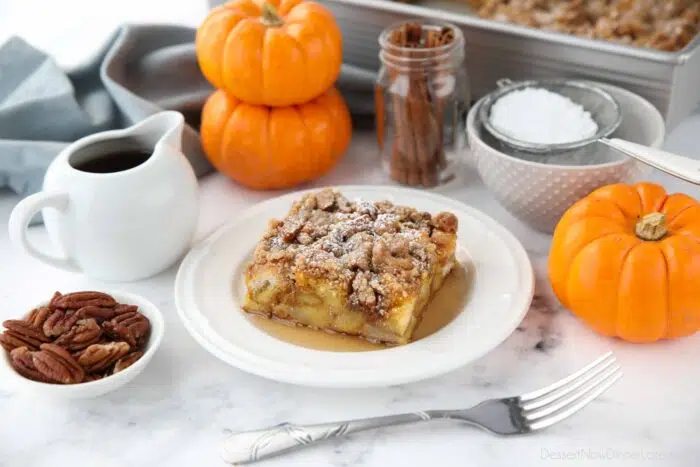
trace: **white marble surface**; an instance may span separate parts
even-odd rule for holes
[[[516,465],[520,467],[551,465],[697,466],[700,449],[696,436],[700,420],[699,364],[700,336],[654,345],[636,346],[597,337],[547,297],[544,305],[534,306],[522,328],[484,359],[443,377],[407,386],[367,390],[322,390],[280,384],[243,373],[220,362],[200,348],[186,332],[175,314],[172,295],[173,269],[156,277],[127,286],[129,290],[145,295],[163,309],[167,319],[166,336],[162,346],[145,372],[124,389],[99,399],[56,406],[9,393],[0,387],[0,467],[102,467],[224,465],[218,454],[219,443],[232,431],[257,428],[286,421],[309,423],[434,408],[466,407],[485,398],[515,394],[550,383],[610,348],[616,352],[626,376],[603,397],[578,415],[546,432],[522,438],[502,439],[449,422],[369,432],[259,464],[263,466],[333,466],[436,465],[447,467]],[[111,10],[102,2],[79,0],[23,2],[0,0],[0,35],[18,32],[56,55],[64,66],[76,63],[120,21],[172,21],[195,25],[203,13],[203,2],[124,1]],[[18,316],[39,297],[49,296],[54,290],[96,289],[108,285],[47,267],[19,253],[8,243],[6,222],[17,197],[2,191],[0,201],[0,320]],[[504,211],[484,189],[474,174],[467,171],[461,182],[442,191],[488,213],[512,230],[528,249],[541,280],[550,237],[532,232]],[[217,174],[202,180],[200,235],[205,234],[246,206],[275,194],[245,191]],[[317,184],[381,183],[385,180],[378,168],[372,138],[358,134],[351,149],[337,169]],[[672,132],[666,147],[690,156],[697,149],[700,114],[696,114]],[[655,174],[654,179],[698,197],[697,188]],[[40,227],[31,232],[35,242],[44,246],[48,240]],[[547,296],[546,281],[540,280],[539,292]],[[544,351],[534,349],[544,339]],[[81,28],[80,38],[69,32]],[[91,12],[76,17],[75,11]]]
[[[163,309],[167,321],[165,342],[145,372],[123,389],[102,398],[63,405],[52,405],[0,390],[0,467],[42,467],[46,466],[99,467],[223,465],[218,453],[219,444],[231,431],[261,427],[286,421],[309,423],[424,409],[468,406],[488,397],[511,395],[547,384],[610,348],[616,351],[626,376],[603,397],[581,413],[544,433],[516,439],[502,439],[450,423],[395,428],[366,433],[259,464],[266,466],[347,466],[424,465],[441,457],[440,466],[559,465],[587,465],[596,457],[612,465],[696,466],[700,450],[694,436],[700,423],[700,398],[697,388],[700,372],[696,357],[700,349],[700,336],[649,346],[626,345],[596,336],[548,299],[531,311],[522,328],[486,358],[443,377],[406,386],[367,390],[326,390],[298,387],[265,380],[226,366],[200,348],[186,332],[175,314],[172,295],[173,269],[156,277],[127,286],[129,290],[145,295]],[[56,270],[31,260],[9,245],[5,228],[0,229],[0,284],[0,319],[18,316],[37,299],[58,290],[99,289],[106,284]],[[443,191],[488,213],[512,230],[528,249],[541,279],[549,238],[530,231],[504,211],[483,188],[476,177],[467,171],[460,183]],[[247,192],[217,174],[202,180],[200,235],[206,233],[244,207],[274,194]],[[382,183],[385,179],[377,165],[372,137],[358,133],[351,150],[337,169],[317,184]],[[17,198],[5,192],[0,199],[0,219],[6,220]],[[41,227],[33,230],[34,242],[46,246],[47,239]],[[543,338],[545,351],[534,349]],[[546,281],[538,291],[547,293]]]

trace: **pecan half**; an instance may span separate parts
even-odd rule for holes
[[[111,319],[117,314],[116,307],[114,308],[101,307],[92,305],[88,305],[80,308],[75,312],[82,318],[93,318],[100,322]]]
[[[56,306],[56,301],[60,299],[62,296],[62,295],[59,291],[55,291],[48,305],[50,309],[54,309]]]
[[[88,347],[82,352],[78,358],[78,363],[84,368],[86,373],[93,373],[102,371],[108,368],[118,360],[129,352],[130,346],[125,342],[110,342],[102,344],[94,344]]]
[[[83,381],[85,373],[83,369],[66,350],[56,344],[41,344],[40,351],[34,353],[32,357],[33,364],[40,373],[51,382],[63,384],[75,384]]]
[[[143,356],[144,352],[140,351],[136,351],[128,354],[116,361],[115,366],[114,364],[113,374],[123,370],[127,368],[137,361]]]
[[[102,329],[99,325],[96,320],[92,318],[78,320],[72,328],[58,337],[54,343],[70,351],[80,350],[98,342],[102,335]]]
[[[51,340],[45,336],[41,329],[34,327],[25,321],[21,320],[6,320],[2,323],[6,329],[0,341],[6,350],[12,350],[13,348],[26,346],[32,349],[38,349],[41,344]]]
[[[27,347],[32,350],[37,350],[39,345],[36,341],[28,342],[24,340],[21,335],[16,334],[11,331],[6,331],[0,335],[0,344],[5,350],[9,352],[17,348],[23,347]]]
[[[115,316],[123,313],[132,312],[138,312],[139,309],[137,305],[119,304],[114,307]]]
[[[47,306],[42,306],[34,309],[25,317],[25,321],[29,323],[32,326],[40,329],[43,325],[46,320],[51,313],[51,309]]]
[[[150,322],[145,316],[137,312],[128,312],[117,315],[110,321],[103,324],[106,333],[114,339],[120,339],[125,341],[132,347],[138,348],[143,346],[147,341],[150,334]]]
[[[15,371],[24,377],[35,381],[44,382],[51,382],[34,366],[33,357],[34,352],[30,351],[27,347],[19,347],[14,349],[10,353],[11,364]]]
[[[73,327],[77,321],[82,317],[79,314],[71,310],[56,309],[46,320],[43,325],[43,331],[46,336],[53,337],[59,336]]]
[[[62,309],[71,309],[75,310],[86,306],[113,307],[117,305],[116,300],[108,294],[102,292],[90,291],[84,291],[80,292],[75,292],[66,294],[55,300],[53,304],[54,307]]]

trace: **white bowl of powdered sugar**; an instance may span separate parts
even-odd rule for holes
[[[600,138],[614,136],[657,149],[663,144],[666,129],[663,118],[657,109],[641,96],[615,86],[596,82],[552,80],[539,82],[508,83],[508,93],[503,87],[478,101],[469,112],[466,124],[469,152],[468,157],[479,173],[485,185],[499,202],[513,215],[535,230],[551,233],[566,210],[576,201],[599,187],[616,182],[630,183],[641,180],[650,171],[647,166],[596,142]],[[577,86],[589,91],[601,89],[600,98],[589,102],[568,98],[577,94]],[[609,99],[603,106],[600,99]]]
[[[518,83],[510,92],[507,87],[494,97],[492,104],[485,102],[480,108],[480,115],[485,128],[497,138],[510,146],[539,154],[550,154],[585,146],[614,132],[621,122],[621,112],[619,104],[610,94],[597,87],[584,83],[563,81],[550,83],[548,89],[535,82],[531,85]]]

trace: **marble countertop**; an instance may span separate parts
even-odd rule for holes
[[[483,187],[474,172],[466,169],[460,182],[441,191],[490,214],[517,235],[528,250],[538,275],[537,299],[519,331],[483,359],[444,376],[406,386],[361,390],[331,390],[291,386],[253,376],[221,363],[195,343],[179,321],[174,308],[172,285],[176,267],[146,281],[129,284],[127,289],[143,295],[162,308],[166,318],[166,338],[146,371],[125,388],[97,399],[54,406],[0,390],[0,467],[40,467],[223,466],[218,445],[233,431],[258,428],[286,421],[311,423],[426,409],[467,407],[485,398],[513,395],[548,384],[610,349],[614,350],[626,375],[606,394],[577,415],[547,431],[521,438],[503,439],[457,424],[438,422],[428,425],[399,427],[360,434],[258,464],[262,466],[343,466],[426,465],[440,457],[439,465],[447,467],[516,465],[523,467],[546,465],[589,465],[587,461],[604,460],[610,465],[696,466],[700,451],[694,435],[700,423],[700,367],[694,358],[700,351],[700,335],[679,341],[643,346],[625,344],[596,336],[552,300],[543,272],[550,237],[532,231],[505,212]],[[99,289],[107,284],[55,270],[23,255],[10,246],[5,227],[0,230],[0,284],[0,319],[15,317],[40,297],[48,296],[55,290]],[[200,237],[251,204],[275,194],[246,191],[216,173],[201,180]],[[351,148],[339,167],[316,184],[386,183],[377,161],[373,137],[358,132]],[[5,223],[17,198],[5,192],[0,198],[0,217]],[[32,230],[33,241],[42,247],[49,244],[42,226]],[[680,151],[685,145],[678,128],[666,145]]]
[[[258,464],[262,466],[413,466],[433,464],[444,467],[516,465],[522,467],[549,465],[696,466],[700,450],[695,434],[700,423],[700,367],[695,359],[700,352],[700,335],[673,342],[639,346],[603,339],[590,331],[553,301],[543,273],[550,237],[531,231],[499,206],[472,171],[466,170],[460,182],[440,190],[493,216],[516,235],[528,250],[538,275],[537,299],[521,328],[495,350],[477,362],[446,375],[419,383],[382,389],[334,390],[299,387],[258,378],[223,364],[197,345],[179,321],[174,308],[172,286],[176,268],[144,281],[128,284],[128,289],[150,299],[163,310],[166,320],[166,338],[148,368],[127,387],[97,399],[57,405],[27,399],[0,389],[0,467],[79,467],[224,466],[219,456],[219,445],[232,431],[259,428],[287,421],[311,423],[427,409],[467,407],[486,398],[514,395],[552,382],[606,351],[614,350],[626,375],[613,388],[579,414],[544,432],[521,438],[503,439],[454,423],[406,426],[363,433]],[[19,32],[39,46],[53,53],[65,67],[79,62],[80,53],[107,37],[112,27],[125,20],[197,23],[205,11],[204,2],[126,1],[114,12],[85,0],[46,1],[38,17],[20,2],[0,2],[0,32]],[[55,290],[97,289],[109,285],[59,271],[28,258],[9,245],[6,224],[17,197],[5,191],[0,196],[0,320],[18,316],[40,297],[48,296]],[[200,237],[248,206],[276,194],[246,191],[217,174],[201,179]],[[358,132],[342,164],[315,185],[340,184],[379,184],[387,182],[378,165],[372,136]],[[692,156],[697,147],[700,112],[687,119],[670,134],[665,148]],[[669,187],[700,198],[700,189],[655,173],[651,178]],[[86,22],[69,11],[90,7],[96,19]],[[30,234],[39,246],[49,245],[43,228],[37,227]],[[49,29],[61,9],[73,22]],[[81,28],[80,40],[66,40],[72,24]]]

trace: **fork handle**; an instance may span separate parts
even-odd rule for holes
[[[425,421],[437,418],[438,412],[418,412],[394,415],[303,426],[285,423],[266,429],[242,432],[231,435],[222,445],[221,454],[225,461],[232,464],[250,463],[280,454],[324,440],[334,438],[339,438],[349,434],[376,428]]]

